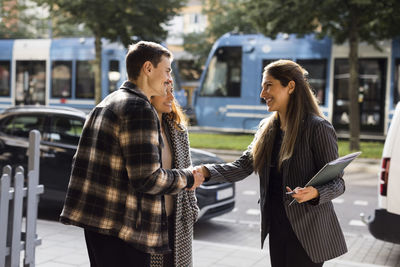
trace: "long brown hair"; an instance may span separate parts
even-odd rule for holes
[[[281,85],[286,87],[290,81],[295,81],[295,88],[289,99],[286,116],[286,133],[283,138],[281,149],[279,154],[278,167],[280,169],[283,161],[287,160],[292,156],[296,140],[302,121],[307,114],[313,114],[322,117],[324,117],[318,105],[318,101],[314,95],[307,79],[308,72],[298,64],[290,60],[278,60],[267,65],[264,69],[263,76],[267,74],[280,81]],[[253,141],[252,150],[253,163],[255,172],[260,173],[265,166],[266,162],[270,162],[272,150],[277,129],[276,123],[279,119],[279,114],[276,112],[262,121]]]
[[[182,109],[176,100],[175,98],[172,102],[172,111],[168,113],[163,114],[166,118],[174,123],[175,128],[181,131],[183,131],[186,129],[181,126],[187,127],[188,121],[188,120]]]

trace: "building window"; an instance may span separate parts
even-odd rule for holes
[[[72,62],[70,61],[54,61],[52,65],[52,70],[51,74],[52,76],[52,97],[66,98],[70,98],[71,96],[72,78]]]
[[[199,16],[201,16],[197,13],[193,13],[192,15],[191,13],[190,20],[192,21],[189,21],[193,24],[198,24],[199,22]]]
[[[76,66],[76,98],[79,98],[94,99],[94,89],[95,81],[94,76],[93,65],[91,62],[87,61],[77,61]]]
[[[208,66],[206,75],[200,91],[200,96],[228,97],[241,97],[241,78],[242,56],[242,52],[241,47],[221,47],[217,49]]]

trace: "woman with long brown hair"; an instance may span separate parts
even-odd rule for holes
[[[232,163],[224,164],[205,165],[197,169],[203,171],[204,176],[216,181],[240,181],[255,171],[260,177],[261,241],[261,246],[269,233],[270,255],[272,267],[287,267],[292,266],[307,267],[322,266],[325,261],[345,253],[347,249],[342,231],[333,208],[331,200],[342,194],[346,188],[341,175],[321,186],[300,188],[327,163],[338,157],[337,137],[333,127],[323,116],[307,79],[307,72],[298,64],[289,60],[278,60],[266,66],[263,73],[262,90],[260,97],[266,101],[268,111],[273,112],[270,116],[262,121],[253,141],[249,147],[238,160]],[[293,205],[289,205],[293,198],[298,202]]]
[[[188,267],[192,266],[192,253],[193,223],[197,220],[198,212],[197,201],[194,190],[184,190],[176,195],[164,195],[166,215],[168,218],[168,226],[169,246],[172,252],[168,254],[155,254],[151,256],[151,267],[179,267],[183,266]],[[161,150],[162,167],[165,169],[182,168],[187,168],[191,166],[191,160],[189,148],[188,134],[186,129],[187,121],[180,107],[174,99],[172,83],[167,90],[166,96],[155,96],[151,97],[151,102],[157,112],[160,121],[162,142],[163,146]]]

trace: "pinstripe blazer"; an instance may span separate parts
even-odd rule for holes
[[[293,188],[304,185],[312,177],[328,162],[338,158],[337,139],[336,134],[332,125],[324,119],[313,115],[308,115],[303,121],[296,142],[292,157],[282,163],[283,175],[282,196],[285,208],[286,214],[297,237],[312,261],[317,262],[322,262],[339,256],[347,252],[347,248],[344,237],[334,210],[331,200],[342,194],[346,190],[342,174],[327,184],[316,187],[319,193],[319,198],[303,203],[296,203],[288,207],[292,197],[285,194],[285,185]],[[235,182],[243,179],[253,172],[253,165],[250,145],[248,150],[243,153],[241,157],[234,162],[226,164],[205,165],[211,175],[210,180]],[[269,232],[270,226],[270,206],[269,199],[266,195],[268,191],[270,162],[267,162],[266,167],[259,175],[260,183],[261,234],[261,247]]]

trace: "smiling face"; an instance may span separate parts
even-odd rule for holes
[[[171,65],[171,61],[168,57],[164,56],[162,56],[161,61],[157,64],[157,68],[152,65],[152,69],[149,74],[149,81],[148,79],[149,86],[151,90],[151,95],[156,96],[165,96],[166,94],[167,89],[168,85],[172,83],[172,79],[171,72],[172,70]]]
[[[164,113],[168,113],[172,111],[172,104],[174,100],[173,89],[173,87],[171,83],[169,83],[167,87],[167,94],[164,96],[152,96],[151,99],[151,103],[154,107],[159,115],[163,114]]]
[[[289,102],[290,96],[294,89],[293,81],[289,82],[287,86],[283,86],[280,81],[276,79],[272,76],[265,72],[263,76],[262,86],[262,90],[259,96],[266,101],[267,107],[269,112],[276,111],[281,115],[285,115],[287,108]]]

